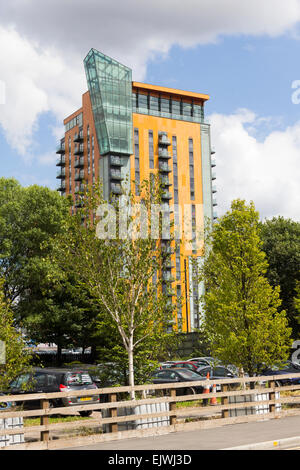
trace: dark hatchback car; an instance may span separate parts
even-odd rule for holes
[[[283,386],[285,385],[300,384],[300,365],[296,363],[294,363],[290,361],[285,361],[281,366],[270,368],[266,368],[260,375],[270,376],[273,375],[282,375],[282,380],[281,378],[276,380],[276,384],[279,385]],[[284,376],[289,374],[293,374],[295,373],[299,374],[299,377],[291,378],[285,378]]]
[[[87,371],[81,370],[46,368],[44,369],[36,369],[32,372],[23,374],[19,376],[10,383],[9,393],[13,395],[18,395],[22,394],[64,392],[76,390],[93,390],[98,388],[95,384]],[[99,395],[90,395],[92,396],[72,397],[64,397],[51,400],[51,406],[64,406],[68,407],[77,405],[99,403],[100,399]],[[25,407],[31,407],[35,408],[39,406],[39,401],[23,401]],[[88,416],[93,412],[90,410],[79,412],[81,416]]]
[[[218,380],[232,378],[238,377],[231,370],[224,366],[218,366],[214,367],[208,366],[206,367],[201,367],[197,369],[197,373],[201,376],[206,378],[208,373],[209,373],[209,379],[212,380]],[[217,391],[221,391],[221,386],[217,384],[216,389]],[[231,384],[230,387],[235,387],[236,384]]]
[[[188,382],[205,380],[206,378],[201,377],[199,374],[191,370],[182,368],[170,368],[156,371],[151,375],[152,383],[157,384],[169,384],[183,382]],[[195,385],[197,386],[192,386],[180,388],[176,390],[176,395],[187,395],[192,394],[203,393],[204,387],[200,385]]]

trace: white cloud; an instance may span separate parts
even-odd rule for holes
[[[0,121],[9,142],[19,153],[26,155],[32,152],[32,136],[41,113],[52,110],[58,121],[80,106],[81,93],[86,90],[86,86],[82,60],[92,46],[100,50],[133,68],[135,80],[144,80],[147,63],[154,56],[167,54],[173,44],[187,47],[216,41],[224,35],[262,35],[277,36],[288,32],[296,35],[296,28],[300,18],[300,0],[268,0],[184,0],[128,0],[121,2],[117,0],[24,0],[10,0],[0,6],[0,59],[0,80],[4,80],[7,86],[7,105],[1,107]]]
[[[35,44],[22,37],[13,29],[6,29],[0,26],[0,43],[6,46],[0,48],[1,79],[5,84],[5,103],[1,106],[0,123],[5,133],[8,143],[21,154],[29,158],[34,151],[34,146],[32,138],[34,132],[38,126],[38,118],[42,113],[52,111],[60,122],[68,113],[73,112],[75,106],[81,106],[81,98],[80,91],[85,91],[85,84],[83,70],[64,64],[62,58],[49,48],[42,50]]]
[[[233,199],[241,198],[247,201],[253,200],[257,209],[260,213],[261,218],[268,218],[280,215],[300,221],[300,195],[299,191],[300,171],[300,160],[299,156],[300,140],[300,121],[282,131],[271,131],[262,141],[258,141],[246,128],[249,124],[255,127],[264,121],[249,110],[243,109],[231,115],[212,114],[209,118],[211,125],[212,139],[216,152],[217,193],[218,205],[218,215],[221,215],[230,208],[230,204]]]

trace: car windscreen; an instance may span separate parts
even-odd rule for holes
[[[65,381],[66,385],[71,386],[89,385],[93,384],[93,382],[89,374],[85,372],[71,372],[66,374]]]
[[[199,378],[197,379],[201,380],[201,378],[198,373],[195,372],[187,369],[187,370],[180,371],[180,375],[184,378],[188,379],[192,379]]]

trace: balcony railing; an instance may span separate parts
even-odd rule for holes
[[[83,168],[84,166],[84,157],[80,157],[78,158],[79,157],[75,158],[74,167],[77,168]]]
[[[216,180],[216,172],[214,171],[212,171],[212,180]]]
[[[158,155],[160,159],[170,159],[172,157],[167,150],[168,149],[159,149]]]
[[[118,195],[122,194],[122,188],[120,184],[118,184],[112,183],[111,186],[111,192],[114,194],[118,194]]]
[[[159,171],[162,173],[168,173],[172,171],[172,170],[169,166],[167,162],[161,161],[159,161]]]
[[[215,158],[211,158],[211,167],[213,167],[211,168],[216,167],[216,162]]]
[[[170,191],[164,191],[162,194],[162,199],[167,200],[171,200],[173,197]]]
[[[160,180],[163,186],[169,187],[173,185],[172,184],[169,180],[168,177],[161,177]]]
[[[167,146],[171,145],[171,143],[167,135],[167,133],[162,132],[160,133],[159,134],[159,141],[158,139],[159,145],[161,145]]]
[[[57,147],[56,153],[59,154],[65,154],[65,143],[63,142],[61,142]]]
[[[57,159],[56,166],[65,166],[66,158],[65,160],[65,155],[61,155],[61,157]]]
[[[118,156],[114,156],[113,154],[110,158],[110,162],[111,166],[122,166],[122,159]]]
[[[123,178],[121,172],[121,171],[116,170],[112,169],[110,172],[110,175],[111,179],[116,180],[117,180],[121,181]]]
[[[58,186],[57,189],[57,191],[65,191],[66,187],[66,183],[65,180],[61,180],[61,181]]]
[[[58,172],[57,170],[56,178],[59,179],[64,179],[66,175],[64,166],[63,168],[61,168]]]
[[[81,155],[85,152],[84,151],[83,145],[77,145],[76,149],[75,147],[74,155]]]
[[[84,185],[82,184],[78,185],[76,185],[75,188],[75,194],[81,193],[84,192]]]
[[[83,180],[84,178],[84,171],[79,171],[75,173],[75,180],[78,181]]]
[[[75,134],[74,137],[73,141],[77,143],[79,143],[83,141],[83,131],[79,131],[81,132]]]

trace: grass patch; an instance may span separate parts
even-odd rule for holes
[[[49,418],[49,422],[50,424],[59,423],[64,423],[77,421],[81,421],[90,419],[90,417],[72,416],[52,416],[50,417]],[[26,427],[33,426],[37,425],[36,426],[40,425],[40,418],[24,418],[24,426]]]

